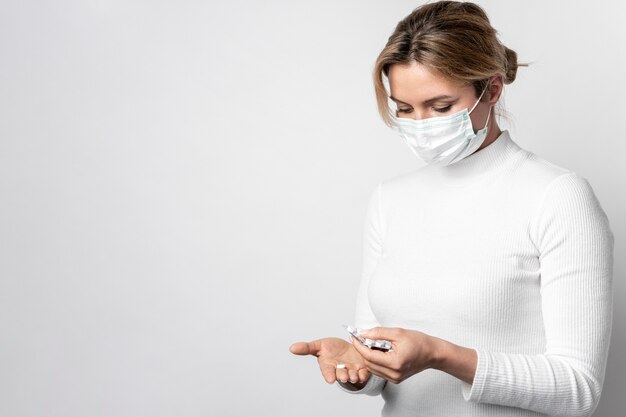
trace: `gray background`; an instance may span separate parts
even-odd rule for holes
[[[371,78],[373,62],[398,21],[419,5],[420,1],[69,1],[0,0],[0,416],[272,416],[379,415],[381,398],[348,395],[323,381],[313,357],[295,357],[287,351],[293,341],[344,335],[339,324],[351,322],[361,265],[362,228],[367,199],[377,182],[411,170],[423,164],[377,116]],[[484,0],[483,5],[504,42],[533,66],[519,70],[518,80],[505,90],[505,104],[512,117],[506,124],[517,144],[588,178],[609,217],[615,236],[615,310],[613,336],[604,391],[596,417],[618,416],[624,407],[626,333],[625,284],[624,124],[626,1],[568,2]]]

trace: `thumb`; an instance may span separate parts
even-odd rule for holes
[[[311,355],[318,356],[321,346],[318,340],[310,342],[298,342],[291,345],[289,349],[291,353],[298,355]]]

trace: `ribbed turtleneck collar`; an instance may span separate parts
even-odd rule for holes
[[[457,185],[475,182],[481,177],[502,166],[516,154],[521,149],[511,138],[508,130],[503,130],[495,141],[465,158],[453,164],[444,166],[429,166],[432,170],[431,172],[443,181],[452,185]]]

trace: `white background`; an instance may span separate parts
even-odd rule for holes
[[[378,181],[418,168],[422,164],[377,115],[371,77],[374,61],[398,21],[421,3],[414,1],[84,1],[0,1],[0,416],[259,416],[379,415],[382,399],[344,393],[323,381],[314,357],[297,357],[287,352],[291,342],[344,334],[339,324],[351,322],[361,265],[362,226],[368,197]],[[505,104],[514,119],[503,123],[520,146],[588,178],[609,218],[615,235],[615,311],[612,341],[604,391],[596,416],[613,417],[624,411],[626,331],[626,296],[624,127],[626,1],[484,1],[480,1],[504,43],[533,65],[519,70],[517,81],[505,89]]]

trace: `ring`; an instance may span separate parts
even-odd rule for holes
[[[346,368],[346,365],[342,363],[338,364],[336,366],[337,369],[342,369]]]

